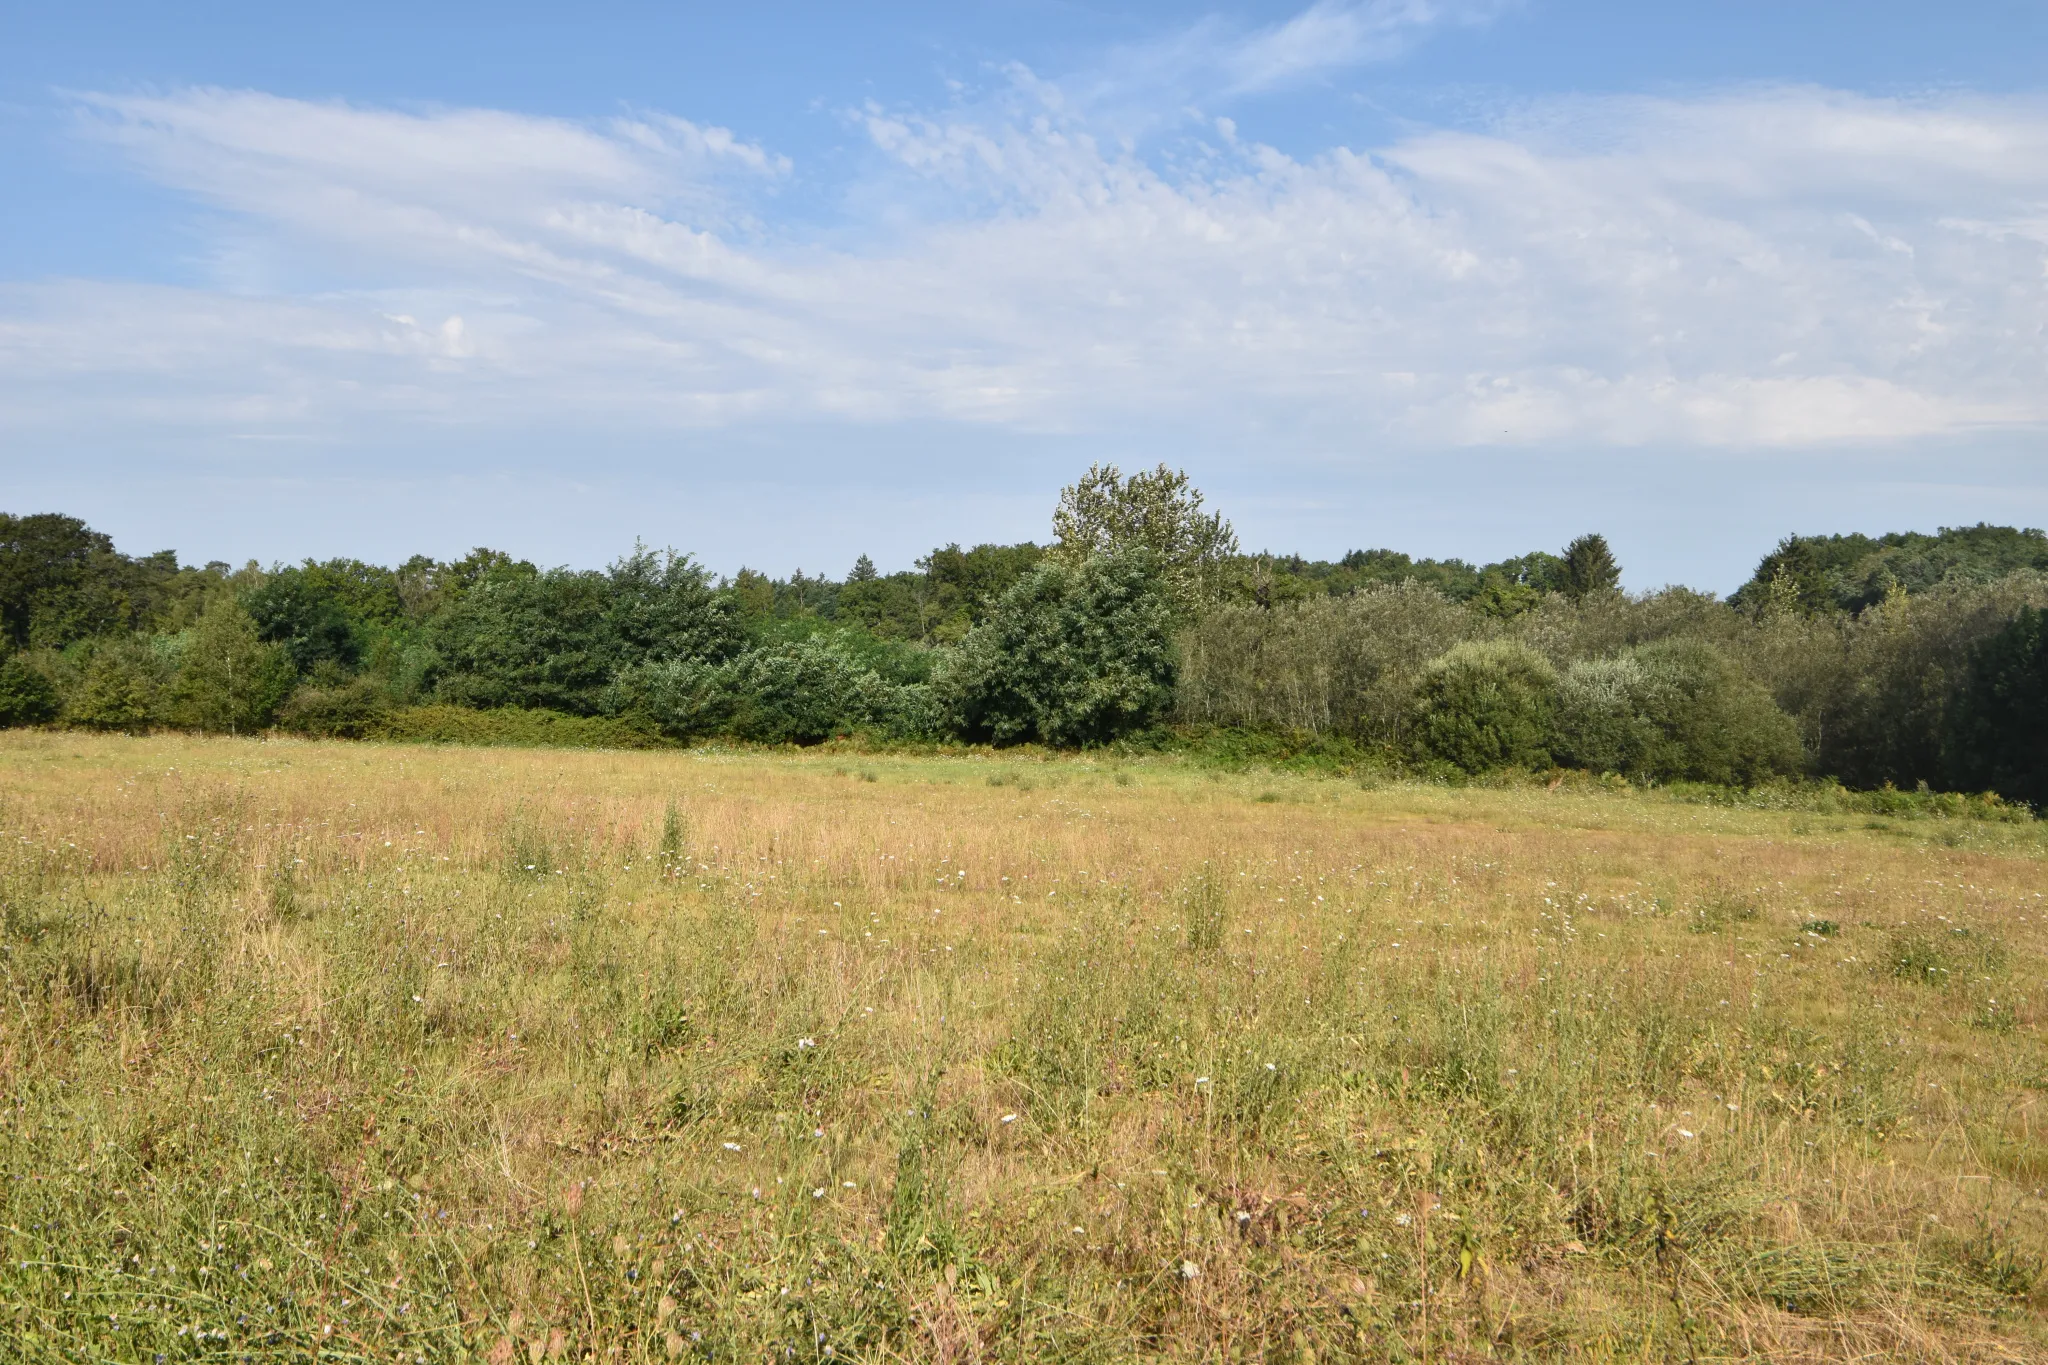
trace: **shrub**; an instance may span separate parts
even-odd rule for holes
[[[18,655],[0,663],[0,727],[41,724],[54,719],[59,711],[58,693],[54,683],[45,673]]]
[[[1638,776],[1664,773],[1673,767],[1670,738],[1650,713],[1658,708],[1654,696],[1660,682],[1632,651],[1572,664],[1559,679],[1555,755],[1560,763],[1600,773],[1610,772]]]
[[[1177,704],[1178,719],[1194,724],[1292,732],[1335,732],[1369,742],[1394,743],[1402,737],[1415,684],[1427,662],[1486,628],[1484,620],[1426,584],[1406,582],[1369,587],[1347,596],[1317,598],[1275,606],[1231,605],[1210,612],[1182,636],[1183,661]]]
[[[746,640],[729,595],[712,590],[705,572],[686,558],[639,550],[604,573],[558,569],[540,572],[525,564],[496,565],[433,623],[431,637],[440,661],[437,695],[443,701],[486,707],[511,705],[583,713],[601,710],[619,673],[662,660],[716,662],[735,656]]]
[[[324,737],[362,739],[374,734],[392,705],[386,692],[366,677],[338,686],[301,686],[280,709],[276,719],[277,727],[296,733]]]
[[[1775,704],[1768,692],[1709,644],[1695,640],[1670,640],[1570,666],[1559,683],[1554,757],[1567,765],[1658,781],[1685,780],[1743,786],[1797,771],[1803,758],[1795,724]]]
[[[1058,746],[1100,745],[1162,719],[1172,702],[1177,663],[1171,635],[1173,610],[1151,553],[1141,551],[1091,559],[1077,569],[1058,562],[1043,563],[1005,592],[986,621],[969,632],[935,685],[946,722],[966,739],[1004,744],[1035,741]]]
[[[2048,806],[2048,611],[2024,607],[2007,626],[1975,648],[1949,722],[1948,763],[1951,780],[1968,789],[1991,790],[2041,809]]]
[[[1522,644],[1499,641],[1461,643],[1431,663],[1424,672],[1413,703],[1411,731],[1417,758],[1449,764],[1470,774],[1507,767],[1540,768],[1551,764],[1550,746],[1558,685],[1557,673],[1544,657]]]
[[[727,728],[736,738],[771,744],[814,744],[872,723],[885,703],[889,686],[870,670],[863,669],[824,645],[807,642],[751,652],[719,670],[718,684],[726,694]]]
[[[488,746],[603,748],[661,748],[663,739],[632,718],[575,716],[538,709],[512,708],[481,710],[445,705],[395,708],[384,713],[365,737],[397,741]]]
[[[1767,690],[1739,670],[1724,654],[1701,640],[1669,640],[1634,651],[1656,683],[1650,695],[1652,718],[1670,741],[1665,768],[1654,776],[1744,786],[1800,770],[1804,758],[1795,723],[1777,706]]]
[[[285,647],[260,641],[256,622],[229,592],[218,592],[207,602],[183,650],[179,669],[169,691],[169,718],[178,724],[209,731],[235,733],[259,730],[267,725],[292,686],[293,670]]]
[[[147,729],[155,717],[159,687],[152,656],[147,648],[130,641],[117,641],[94,649],[76,690],[68,699],[61,715],[65,722],[87,728],[138,733]]]
[[[722,732],[752,742],[810,744],[859,730],[872,729],[902,738],[932,733],[928,687],[894,683],[831,644],[813,639],[755,649],[722,665],[676,660],[646,665],[621,675],[608,696],[607,709],[615,714],[640,717],[662,733],[678,740]]]

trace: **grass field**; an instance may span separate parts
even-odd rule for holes
[[[647,1360],[2048,1359],[2048,824],[1726,809],[1592,788],[1457,790],[1068,757],[518,751],[10,732],[0,736],[0,1096],[0,1357],[10,1360]]]

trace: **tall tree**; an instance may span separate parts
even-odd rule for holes
[[[73,517],[51,513],[20,516],[0,513],[0,644],[61,646],[100,634],[138,629],[150,624],[168,600],[170,582],[179,574],[174,555],[168,551],[136,560],[116,552],[110,538]]]
[[[1003,744],[1034,741],[1059,746],[1100,744],[1159,721],[1171,704],[1178,663],[1172,637],[1173,612],[1151,552],[1137,549],[1116,556],[1097,555],[1075,570],[1056,560],[1044,563],[1009,587],[986,620],[968,633],[936,687],[953,728],[969,739]]]
[[[1092,558],[1143,549],[1155,557],[1159,574],[1178,612],[1189,616],[1221,595],[1226,567],[1238,552],[1237,538],[1222,514],[1203,512],[1203,497],[1185,474],[1161,463],[1154,470],[1126,476],[1114,465],[1093,465],[1081,480],[1063,490],[1053,519],[1057,542],[1050,552],[1055,560],[1074,568]]]
[[[261,640],[256,622],[232,592],[222,590],[210,597],[194,628],[170,694],[172,720],[200,729],[237,735],[265,728],[292,685],[295,674],[285,647]]]
[[[1575,602],[1582,601],[1591,596],[1616,589],[1620,580],[1620,568],[1604,537],[1598,534],[1585,534],[1573,540],[1565,550],[1559,575],[1561,591]]]

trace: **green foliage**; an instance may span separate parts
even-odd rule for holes
[[[110,538],[72,517],[50,513],[21,516],[0,513],[0,646],[19,649],[33,645],[59,647],[83,639],[146,628],[164,614],[184,586],[174,556],[169,551],[137,559],[116,553]]]
[[[1391,746],[1403,740],[1414,688],[1424,666],[1455,644],[1488,630],[1490,622],[1419,582],[1374,585],[1344,597],[1316,597],[1268,608],[1228,603],[1206,613],[1183,634],[1183,660],[1176,701],[1177,719],[1194,724],[1339,734]]]
[[[56,686],[48,674],[16,654],[0,664],[0,727],[7,727],[43,724],[56,718],[61,704]]]
[[[181,663],[167,695],[167,716],[173,723],[212,732],[245,733],[265,728],[292,686],[293,674],[286,648],[261,641],[256,623],[231,593],[222,591],[209,598],[183,651]]]
[[[436,693],[443,701],[480,707],[517,706],[591,715],[603,708],[608,687],[619,673],[658,661],[717,661],[733,656],[745,645],[745,635],[730,596],[713,591],[703,570],[686,558],[639,549],[604,573],[537,569],[525,563],[491,565],[434,622],[431,638],[442,661]]]
[[[2025,606],[2006,626],[1980,643],[1973,652],[1949,720],[1948,763],[1950,780],[1968,790],[1994,790],[2008,798],[2029,803],[2038,810],[2048,809],[2048,611]]]
[[[1057,543],[1050,554],[1070,568],[1079,568],[1095,558],[1120,556],[1139,549],[1151,553],[1171,601],[1185,617],[1220,597],[1229,565],[1239,549],[1233,529],[1220,513],[1203,513],[1203,497],[1184,473],[1161,464],[1151,471],[1124,476],[1115,465],[1094,465],[1079,481],[1063,490],[1053,519]]]
[[[298,688],[278,711],[275,722],[279,728],[296,733],[329,738],[366,739],[379,733],[383,720],[392,707],[388,694],[373,679],[359,678],[337,686],[306,685]]]
[[[267,575],[264,582],[245,597],[243,605],[255,622],[259,639],[282,646],[296,672],[306,674],[322,663],[353,669],[360,660],[361,647],[349,614],[332,588],[310,563],[305,567],[280,570]]]
[[[1918,594],[1898,594],[1852,618],[1829,613],[1784,617],[1763,624],[1758,640],[1772,645],[1754,667],[1801,722],[1818,769],[1857,787],[1947,785],[1958,778],[1954,766],[1960,710],[1980,647],[2007,627],[2023,608],[2048,606],[2048,579],[2025,572],[1988,585],[1957,578]]]
[[[146,731],[155,718],[160,687],[157,662],[145,645],[131,640],[115,640],[93,650],[78,687],[67,700],[62,716],[66,722],[86,728],[134,733]]]
[[[917,560],[915,571],[881,575],[867,556],[861,556],[845,583],[836,586],[823,580],[774,584],[774,612],[779,619],[790,620],[806,615],[865,630],[880,639],[935,644],[956,642],[984,618],[997,597],[1043,558],[1044,550],[1027,541],[1016,545],[982,544],[966,550],[954,542]]]
[[[1644,646],[1601,659],[1576,662],[1563,674],[1559,689],[1554,757],[1568,765],[1652,780],[1684,780],[1744,786],[1799,770],[1802,754],[1796,727],[1766,691],[1711,645],[1698,640],[1677,640]]]
[[[1909,532],[1881,535],[1788,536],[1761,561],[1755,574],[1731,599],[1738,607],[1754,612],[1765,610],[1774,602],[1801,610],[1858,612],[1882,602],[1892,593],[1922,594],[1946,582],[1989,582],[2020,570],[2048,571],[2048,536],[2038,529],[2019,529],[1981,524],[1965,528],[1941,528],[1936,535]]]
[[[740,739],[773,744],[814,744],[874,722],[889,707],[888,687],[870,670],[864,669],[834,650],[813,641],[750,652],[720,670],[717,685],[724,691],[725,728]]]
[[[1333,563],[1270,555],[1238,557],[1231,530],[1179,473],[1163,467],[1128,477],[1099,465],[1062,496],[1058,546],[946,544],[903,573],[883,574],[863,555],[843,584],[797,572],[785,581],[747,570],[721,586],[686,558],[639,548],[604,572],[546,571],[486,547],[448,564],[416,555],[394,570],[345,558],[270,569],[180,568],[169,552],[131,559],[75,517],[0,516],[0,724],[50,721],[131,732],[165,724],[241,732],[274,721],[298,733],[370,738],[418,701],[615,719],[637,733],[805,744],[845,733],[1061,744],[1160,743],[1169,696],[1181,747],[1284,750],[1342,766],[1412,757],[1468,769],[1556,761],[1663,783],[1757,784],[1805,767],[1861,789],[1994,788],[2023,801],[2047,801],[2040,615],[2048,603],[2047,536],[1985,525],[1934,535],[1788,537],[1731,605],[1682,588],[1629,598],[1600,536],[1482,566],[1365,549]],[[1487,680],[1446,653],[1473,640],[1534,652],[1563,674],[1553,693],[1556,727],[1537,743],[1521,712],[1545,689],[1524,671]],[[1111,561],[1150,564],[1151,595],[1102,568],[1090,547],[1134,547]]]
[[[1444,763],[1470,774],[1511,767],[1530,769],[1548,767],[1559,680],[1553,665],[1528,646],[1508,641],[1474,641],[1454,647],[1425,668],[1412,707],[1412,744],[1418,759]]]
[[[1581,601],[1593,595],[1617,590],[1620,579],[1620,568],[1603,536],[1588,533],[1575,539],[1567,548],[1558,569],[1559,590],[1574,601]]]
[[[638,717],[670,738],[684,739],[722,733],[753,742],[808,745],[866,729],[904,738],[930,734],[929,704],[923,684],[893,682],[828,638],[820,637],[763,646],[720,664],[688,660],[663,660],[621,673],[607,701],[613,714]]]
[[[643,749],[660,747],[666,742],[634,717],[578,716],[543,710],[511,707],[483,710],[444,705],[393,708],[383,713],[365,737],[406,742],[485,746]]]
[[[1564,591],[1564,561],[1557,556],[1537,551],[1485,567],[1480,573],[1478,587],[1469,600],[1473,607],[1487,615],[1505,620],[1512,620],[1538,608],[1546,595]]]
[[[1088,560],[1077,569],[1059,561],[1044,563],[1005,592],[988,620],[970,632],[934,685],[949,726],[968,739],[1004,744],[1034,741],[1061,746],[1100,744],[1157,722],[1171,705],[1177,664],[1171,634],[1173,607],[1155,557],[1145,550]]]

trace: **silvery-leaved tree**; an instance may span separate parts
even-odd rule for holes
[[[1150,552],[1176,610],[1183,616],[1192,615],[1221,596],[1228,564],[1238,554],[1238,542],[1229,522],[1218,513],[1204,513],[1202,493],[1191,485],[1187,474],[1160,464],[1155,469],[1126,476],[1114,465],[1094,465],[1079,481],[1063,490],[1053,519],[1056,542],[1049,556],[1076,569],[1090,559],[1140,548]]]

